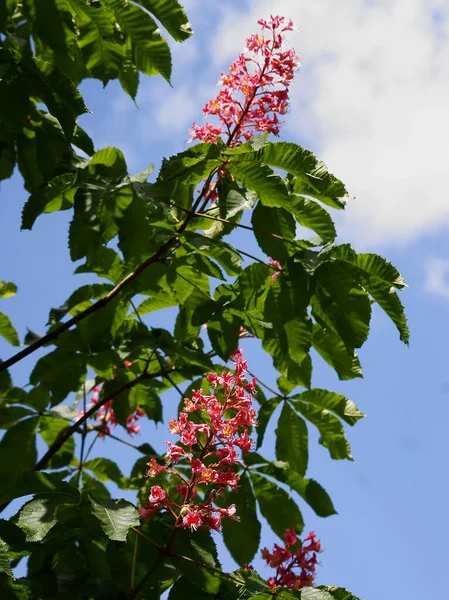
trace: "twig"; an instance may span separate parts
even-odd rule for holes
[[[163,375],[161,373],[153,374],[143,373],[142,375],[127,383],[104,398],[97,403],[81,416],[79,420],[71,426],[61,431],[59,435],[44,455],[35,465],[32,470],[35,471],[39,471],[43,469],[51,458],[74,433],[79,430],[79,427],[96,412],[99,408],[125,391],[131,389],[143,381]]]
[[[73,317],[38,340],[5,361],[0,362],[0,373],[8,368],[60,336],[64,332],[70,329],[71,327],[107,305],[126,287],[133,281],[149,266],[154,263],[159,261],[169,250],[179,242],[179,238],[175,236],[171,238],[149,257],[115,286],[110,292],[86,309]]]

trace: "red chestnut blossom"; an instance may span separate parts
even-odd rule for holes
[[[113,406],[113,400],[110,400],[97,409],[95,414],[96,422],[95,427],[99,432],[99,437],[104,437],[111,434],[111,426],[115,427],[118,423],[115,417]],[[145,416],[145,412],[139,407],[137,407],[134,413],[128,416],[126,422],[126,430],[129,435],[138,434],[140,431],[140,426],[136,423],[141,417]],[[103,384],[102,383],[95,386],[92,390],[90,401],[90,407],[94,406],[98,401]],[[133,363],[129,361],[125,360],[124,363],[125,368],[129,368]],[[117,379],[117,376],[113,374],[113,379]],[[114,365],[114,370],[116,370],[116,366]],[[83,414],[81,410],[79,414]]]
[[[313,531],[301,542],[298,538],[294,529],[288,529],[284,535],[285,548],[275,544],[271,553],[266,547],[261,551],[262,557],[267,563],[271,567],[276,569],[276,575],[267,579],[267,584],[272,588],[280,586],[298,590],[302,588],[312,586],[314,582],[315,574],[315,570],[317,563],[317,553],[321,552],[321,541],[317,540]]]
[[[222,518],[237,519],[237,507],[233,504],[226,507],[219,507],[214,504],[222,489],[229,487],[234,490],[238,487],[239,475],[231,468],[240,461],[236,449],[246,452],[252,447],[252,441],[249,437],[247,428],[256,425],[256,413],[252,406],[252,396],[255,391],[256,379],[246,382],[246,362],[242,357],[242,352],[238,349],[232,357],[236,372],[208,373],[207,378],[214,390],[219,386],[223,388],[223,400],[214,394],[208,395],[201,389],[192,392],[192,398],[184,398],[184,408],[177,419],[170,421],[169,428],[170,432],[180,436],[179,444],[167,443],[168,449],[166,455],[168,463],[164,467],[158,464],[153,457],[148,464],[148,477],[154,477],[163,472],[178,478],[181,482],[176,488],[179,498],[173,497],[159,485],[152,486],[148,504],[138,512],[144,518],[150,518],[157,510],[166,509],[175,517],[175,529],[182,527],[196,530],[202,526],[219,531]],[[171,467],[179,463],[190,468],[190,478]],[[205,486],[204,498],[194,500],[198,492],[198,486]]]
[[[270,256],[269,261],[269,263],[274,267],[277,269],[272,276],[271,281],[274,282],[280,274],[282,270],[282,267],[278,261],[273,259]]]
[[[260,26],[270,34],[266,37],[260,34],[247,37],[245,50],[231,66],[228,74],[222,73],[219,83],[223,86],[216,98],[208,102],[203,109],[205,115],[218,116],[221,126],[214,126],[207,121],[202,127],[194,123],[190,132],[190,141],[198,139],[204,142],[215,142],[220,134],[227,134],[227,145],[231,147],[249,139],[259,132],[278,134],[280,122],[277,116],[286,114],[289,100],[289,88],[299,63],[298,57],[293,49],[284,49],[284,32],[293,30],[292,21],[285,21],[284,17],[272,16],[268,22],[264,20],[257,21]]]

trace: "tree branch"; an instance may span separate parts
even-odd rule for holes
[[[161,373],[153,374],[143,373],[143,374],[119,388],[95,404],[71,426],[62,430],[59,435],[44,455],[34,466],[32,470],[35,471],[39,471],[46,467],[48,462],[71,436],[78,430],[80,426],[96,412],[106,403],[112,400],[125,391],[131,389],[143,381],[163,375]]]
[[[82,320],[109,304],[116,296],[145,270],[149,266],[154,263],[159,261],[180,239],[176,236],[171,238],[149,257],[115,286],[110,292],[89,307],[50,332],[35,342],[5,361],[0,362],[0,373],[50,342],[56,339],[63,333]]]

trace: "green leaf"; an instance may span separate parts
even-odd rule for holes
[[[4,573],[11,577],[15,578],[11,569],[9,557],[9,548],[5,541],[0,538],[0,573]]]
[[[10,282],[0,281],[0,298],[5,298],[14,296],[17,292],[17,287],[14,283]]]
[[[316,272],[317,285],[315,295],[312,301],[312,314],[320,324],[332,330],[340,336],[349,351],[361,347],[368,337],[371,315],[371,302],[366,292],[355,281],[354,274],[341,263],[335,261],[323,264]]]
[[[86,285],[77,289],[62,306],[50,310],[49,319],[49,324],[52,325],[59,322],[67,313],[76,314],[86,308],[91,304],[90,300],[99,298],[106,295],[106,294],[113,289],[113,285],[99,283],[97,284]],[[75,307],[78,309],[74,311]]]
[[[23,472],[31,470],[37,460],[37,456],[35,432],[38,421],[37,417],[31,417],[18,422],[7,430],[0,442],[0,470],[2,481],[14,479]]]
[[[335,369],[340,380],[347,380],[359,377],[363,377],[362,370],[356,352],[348,352],[343,342],[339,336],[327,329],[315,324],[313,328],[313,346],[326,362]]]
[[[320,435],[319,443],[328,449],[333,459],[344,459],[353,460],[350,450],[349,444],[345,436],[343,427],[340,420],[336,417],[330,414],[328,410],[296,400],[293,402],[295,409],[319,429]]]
[[[239,487],[234,491],[227,491],[225,494],[224,505],[236,504],[237,508],[238,521],[226,518],[222,520],[223,539],[234,560],[242,567],[251,562],[255,555],[259,547],[261,532],[261,525],[257,517],[256,507],[256,503],[249,479],[247,475],[243,474],[240,478],[239,483]],[[242,544],[242,535],[245,535],[245,542]]]
[[[359,598],[354,595],[343,588],[332,586],[331,587],[325,586],[319,586],[315,588],[306,588],[301,591],[301,600],[359,600]]]
[[[191,582],[190,582],[188,578],[181,576],[175,583],[172,587],[168,596],[168,600],[186,600],[186,598],[191,598],[197,600],[214,600],[215,596],[207,593],[202,590]]]
[[[342,395],[322,389],[315,388],[293,396],[295,400],[315,406],[332,412],[350,425],[353,425],[365,416],[357,407],[353,402]]]
[[[308,463],[308,433],[306,424],[291,408],[288,402],[285,402],[278,422],[278,426],[276,432],[276,459],[288,462],[293,471],[303,476],[305,475]]]
[[[44,213],[50,213],[56,211],[70,209],[74,203],[74,197],[78,187],[76,176],[72,173],[65,173],[52,179],[46,186],[35,191],[28,199],[23,208],[21,229],[26,230],[31,230],[38,216]]]
[[[212,240],[197,233],[187,231],[183,234],[191,245],[195,248],[197,252],[207,257],[215,260],[218,264],[224,268],[228,275],[233,276],[238,275],[242,270],[242,258],[238,252],[231,245],[221,241],[216,240]]]
[[[34,60],[30,59],[23,62],[26,67],[30,85],[35,89],[35,94],[42,99],[48,108],[50,113],[57,118],[67,138],[71,140],[75,131],[76,120],[79,115],[89,112],[78,89],[70,78],[62,72],[52,63],[40,60]]]
[[[145,382],[134,387],[130,392],[130,405],[133,406],[139,407],[144,410],[148,418],[156,423],[163,422],[162,405],[160,398],[155,389],[151,386],[151,382]]]
[[[262,204],[268,207],[288,208],[289,193],[281,177],[278,175],[267,166],[259,163],[257,161],[241,163],[234,162],[235,156],[228,166],[229,170],[234,176],[237,182],[241,183],[247,188],[256,192]],[[242,153],[240,156],[247,156]]]
[[[348,243],[340,246],[335,246],[332,251],[332,255],[334,258],[352,265],[369,277],[382,282],[401,290],[406,286],[404,279],[396,268],[388,261],[379,255],[369,253],[357,254]]]
[[[178,554],[203,564],[208,565],[211,569],[201,567],[191,562],[178,558],[174,558],[174,563],[178,571],[192,583],[209,594],[213,594],[217,593],[221,582],[221,577],[212,569],[219,569],[220,565],[218,561],[215,544],[209,531],[205,530],[199,530],[193,533],[182,528],[178,533],[173,544],[173,551]]]
[[[399,332],[401,341],[407,344],[409,343],[410,333],[405,315],[403,306],[398,296],[393,287],[373,277],[361,277],[363,286],[372,297],[386,313],[391,319],[396,326]]]
[[[267,426],[272,415],[281,401],[281,398],[277,397],[274,397],[263,403],[259,409],[257,418],[258,422],[257,429],[257,450],[262,446]]]
[[[64,400],[70,392],[75,392],[79,390],[86,374],[86,356],[78,353],[69,351],[65,352],[61,349],[57,349],[41,358],[36,364],[30,376],[30,384],[35,385],[41,384],[41,386],[52,393],[52,405],[58,404]]]
[[[100,520],[102,528],[106,535],[112,540],[125,542],[129,528],[138,526],[140,522],[137,511],[132,504],[124,500],[102,500],[97,503],[90,497],[92,514]]]
[[[227,312],[215,316],[207,325],[208,336],[211,342],[212,347],[221,359],[227,361],[231,355],[238,347],[240,331],[240,326],[241,320],[235,316]]]
[[[58,419],[53,417],[41,417],[39,421],[39,433],[49,447],[54,443],[63,430],[70,426],[70,422],[64,419]],[[49,464],[47,465],[49,469],[58,469],[70,464],[74,456],[75,443],[72,435],[52,458]]]
[[[99,480],[107,482],[108,481],[112,481],[117,484],[117,487],[124,488],[126,484],[126,479],[121,472],[116,462],[106,458],[95,458],[88,461],[84,464],[84,469],[91,471]]]
[[[11,322],[8,316],[3,313],[0,313],[0,335],[5,339],[11,344],[15,346],[20,346],[20,343],[17,332]]]
[[[291,212],[296,218],[301,226],[306,227],[314,231],[319,235],[323,242],[333,242],[337,235],[334,223],[328,212],[318,204],[312,200],[304,198],[296,198],[292,195],[290,202],[290,208]]]
[[[307,479],[292,471],[289,464],[278,461],[261,465],[256,467],[257,472],[267,475],[288,486],[305,500],[318,516],[327,517],[337,513],[329,496],[322,486],[312,479]]]
[[[167,42],[160,36],[158,28],[156,24],[149,14],[135,5],[123,0],[106,0],[107,4],[114,10],[119,24],[122,29],[130,38],[132,46],[135,63],[138,69],[147,75],[154,75],[161,74],[169,83],[171,74],[171,57],[169,48]]]
[[[138,3],[145,7],[156,17],[175,40],[181,42],[185,40],[193,34],[190,23],[184,10],[177,0],[138,0]]]
[[[249,161],[255,163],[259,161],[267,165],[286,171],[296,177],[290,178],[289,185],[294,193],[315,198],[332,207],[339,209],[344,208],[346,201],[347,193],[343,183],[329,173],[324,163],[316,159],[312,153],[296,144],[288,142],[266,143],[258,152],[246,152],[231,156],[233,161],[242,162]]]
[[[294,528],[298,534],[302,532],[304,525],[303,518],[295,502],[284,489],[263,477],[251,471],[250,475],[256,498],[258,502],[261,513],[267,519],[268,523],[274,532],[281,538],[288,528]]]
[[[296,231],[296,225],[292,214],[281,208],[271,208],[259,203],[253,212],[252,217],[252,225],[254,229],[254,234],[260,247],[267,256],[279,261],[283,264],[287,261],[292,247],[288,242],[294,240]],[[269,234],[274,234],[277,238]]]
[[[38,542],[42,540],[58,521],[58,513],[68,506],[78,504],[78,497],[73,490],[73,496],[57,494],[47,495],[42,495],[26,503],[20,511],[17,525],[26,531],[26,540],[29,542]]]

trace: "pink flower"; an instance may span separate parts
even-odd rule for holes
[[[151,492],[149,498],[149,502],[151,503],[155,503],[164,501],[166,497],[166,493],[164,489],[160,486],[156,485],[151,487]]]
[[[284,534],[284,541],[287,547],[291,547],[292,546],[297,542],[297,538],[296,533],[294,529],[287,529],[285,533]]]
[[[183,526],[192,530],[195,530],[203,524],[203,521],[198,512],[193,509],[189,509],[187,513],[183,518]]]
[[[150,477],[154,477],[165,470],[165,468],[157,463],[155,459],[151,458],[150,462],[146,463],[149,468],[147,474]]]
[[[297,590],[307,587],[313,586],[315,574],[315,570],[317,563],[316,552],[321,551],[321,546],[319,540],[316,540],[315,534],[312,532],[305,538],[302,544],[298,539],[294,529],[288,529],[284,534],[284,540],[287,547],[285,548],[275,544],[271,554],[266,547],[261,551],[262,557],[270,567],[277,569],[274,577],[270,577],[267,582],[270,587],[281,586]],[[291,552],[288,548],[292,548],[299,541],[299,547],[295,552]],[[310,542],[308,545],[304,542]]]
[[[285,115],[288,107],[288,88],[291,83],[299,61],[294,49],[282,50],[284,39],[283,33],[294,29],[291,21],[285,22],[284,17],[274,16],[269,21],[263,20],[258,21],[262,28],[271,32],[266,38],[263,34],[253,35],[247,38],[245,51],[252,53],[251,57],[241,53],[231,65],[227,74],[222,73],[219,83],[222,87],[215,99],[208,101],[202,110],[207,115],[219,117],[220,126],[214,126],[207,121],[202,127],[194,123],[190,132],[190,141],[198,139],[204,142],[215,142],[220,134],[227,134],[227,146],[235,146],[249,139],[259,132],[279,134],[279,124],[278,115]]]

